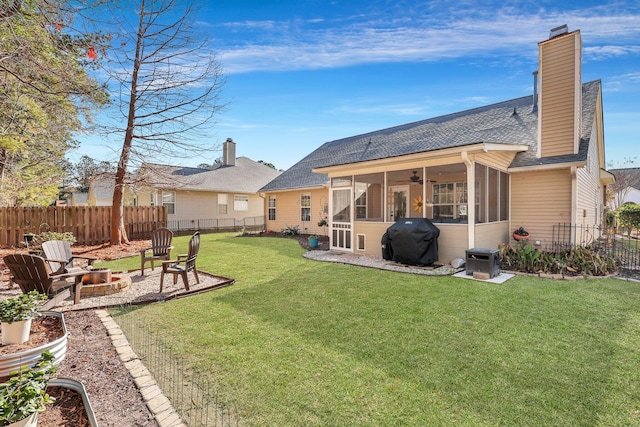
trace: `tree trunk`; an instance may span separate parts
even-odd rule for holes
[[[134,136],[138,75],[141,62],[141,51],[145,10],[145,1],[141,1],[140,17],[135,56],[131,82],[131,88],[129,104],[127,126],[122,150],[116,174],[114,192],[112,202],[111,229],[111,245],[115,245],[123,243],[128,243],[127,235],[124,223],[124,194],[126,174]]]

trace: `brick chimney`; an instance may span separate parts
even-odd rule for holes
[[[223,145],[223,153],[222,164],[225,166],[235,166],[236,154],[236,145],[232,138],[227,138]]]
[[[538,157],[545,157],[578,153],[581,125],[582,95],[581,70],[581,56],[582,46],[580,30],[569,32],[567,25],[551,29],[549,39],[539,43],[539,72],[540,86],[538,102],[539,114],[538,119]]]

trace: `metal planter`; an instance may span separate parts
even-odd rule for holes
[[[64,377],[60,377],[49,380],[47,387],[57,387],[66,388],[72,390],[76,392],[81,396],[89,422],[92,427],[97,427],[99,426],[85,388],[83,383],[73,379]]]
[[[53,354],[54,358],[53,362],[56,366],[65,358],[67,349],[68,333],[64,319],[63,313],[57,312],[42,312],[41,316],[52,316],[60,318],[63,331],[63,336],[53,341],[46,343],[41,346],[26,350],[18,353],[8,354],[0,356],[0,379],[9,378],[12,372],[18,370],[23,366],[33,367],[40,359],[42,354],[45,350],[49,350]]]

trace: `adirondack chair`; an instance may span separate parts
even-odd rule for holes
[[[154,268],[154,261],[161,260],[171,260],[170,252],[174,248],[171,246],[173,234],[172,231],[166,228],[158,228],[152,232],[151,239],[151,247],[142,249],[140,250],[141,262],[141,275],[144,275],[145,264],[150,261],[152,271]]]
[[[186,290],[189,291],[188,274],[189,272],[193,272],[196,282],[200,284],[196,266],[196,260],[200,245],[200,236],[199,232],[194,233],[189,242],[189,247],[188,254],[179,255],[177,260],[171,260],[163,261],[160,282],[160,291],[161,293],[163,288],[164,274],[173,274],[173,283],[176,284],[178,276],[181,276]]]
[[[49,274],[46,262],[44,258],[38,256],[27,254],[10,254],[3,258],[5,264],[10,271],[10,279],[20,287],[23,293],[27,293],[34,290],[46,295],[50,298],[50,302],[46,303],[44,308],[49,309],[55,306],[57,302],[62,300],[69,295],[69,288],[73,287],[74,293],[74,303],[79,303],[82,284],[82,277],[87,271],[54,275]],[[66,280],[73,278],[73,282]]]
[[[42,243],[42,249],[53,274],[75,273],[86,272],[86,268],[81,267],[76,265],[76,260],[85,260],[88,265],[92,265],[96,258],[72,254],[71,246],[69,242],[58,240],[51,240]]]

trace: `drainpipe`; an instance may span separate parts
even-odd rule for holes
[[[571,226],[578,225],[577,216],[578,207],[577,204],[577,167],[572,166],[570,171],[571,173]],[[575,233],[572,233],[571,239],[571,243],[575,245]]]
[[[468,234],[468,248],[470,249],[475,247],[475,176],[475,170],[473,162],[468,157],[468,153],[464,150],[461,154],[461,158],[467,169],[467,208],[468,224],[467,228]]]

